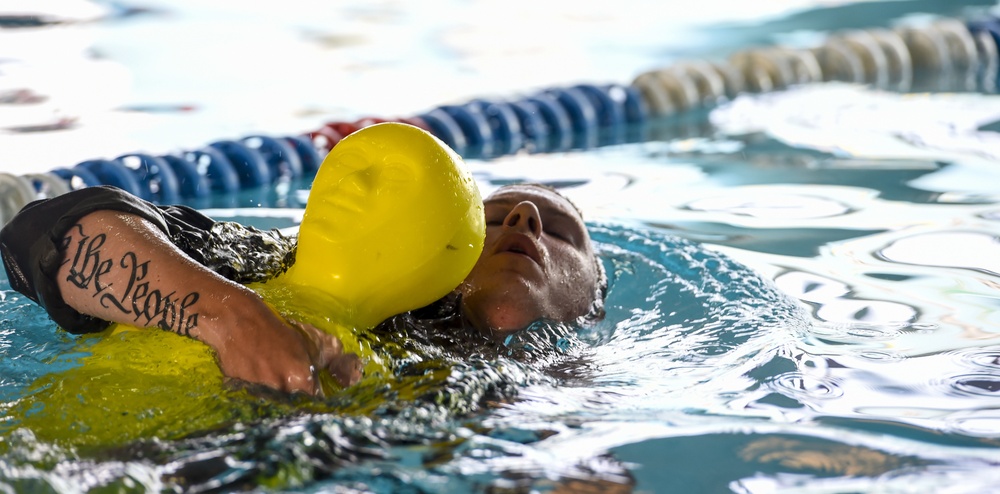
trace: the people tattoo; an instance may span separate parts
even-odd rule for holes
[[[187,336],[198,324],[198,313],[193,309],[200,296],[196,291],[179,296],[176,291],[166,293],[150,284],[150,260],[141,261],[135,252],[128,251],[116,260],[109,258],[103,248],[107,238],[104,233],[93,235],[86,233],[81,224],[75,224],[63,240],[63,247],[67,253],[65,264],[71,262],[67,281],[79,288],[93,292],[93,296],[98,298],[102,307],[119,311],[123,314],[131,316],[137,325],[155,326]],[[108,290],[116,283],[108,279],[127,280],[123,292],[115,294],[116,290]]]

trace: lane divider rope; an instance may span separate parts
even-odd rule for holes
[[[698,109],[706,109],[744,93],[768,92],[810,82],[845,81],[893,91],[976,91],[995,94],[1000,83],[1000,17],[987,17],[965,22],[954,19],[941,19],[925,25],[834,32],[819,46],[801,49],[770,46],[741,50],[720,61],[687,60],[638,74],[630,84],[608,83],[554,87],[507,100],[478,98],[465,103],[442,105],[416,115],[391,119],[420,127],[435,135],[465,158],[486,160],[522,152],[535,153],[556,152],[641,141],[643,125]],[[279,137],[260,135],[215,141],[201,148],[158,156],[136,152],[109,159],[94,159],[48,172],[18,176],[0,172],[0,226],[29,201],[58,195],[74,189],[103,184],[117,186],[160,205],[235,193],[313,176],[323,158],[343,137],[363,127],[388,120],[370,117],[351,122],[335,121],[301,135]]]

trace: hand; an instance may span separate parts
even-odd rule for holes
[[[216,351],[220,368],[227,377],[265,386],[286,393],[300,392],[315,396],[323,395],[318,372],[328,372],[344,387],[352,385],[360,381],[362,366],[358,355],[345,353],[339,339],[313,326],[295,321],[284,321],[265,306],[262,313],[255,317],[245,312],[241,312],[240,322],[229,327],[221,341],[212,345]]]
[[[357,354],[345,353],[341,341],[336,337],[311,325],[295,321],[288,321],[309,339],[315,352],[313,356],[313,361],[317,368],[328,371],[342,387],[347,387],[358,383],[362,376],[362,363]]]

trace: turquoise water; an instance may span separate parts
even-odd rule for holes
[[[2,437],[11,449],[0,461],[0,481],[18,491],[222,489],[251,487],[285,469],[298,475],[275,488],[307,492],[588,492],[915,492],[990,492],[1000,479],[1000,160],[1000,99],[987,94],[897,94],[826,83],[738,99],[697,115],[648,127],[645,142],[554,154],[520,155],[469,164],[485,193],[504,183],[527,180],[555,184],[584,209],[612,282],[606,320],[592,328],[539,328],[512,344],[513,354],[427,350],[437,364],[453,371],[407,400],[364,387],[337,399],[380,396],[383,406],[367,414],[300,413],[258,420],[170,441],[147,441],[107,451],[79,453],[40,443],[21,431]],[[892,25],[938,15],[969,15],[992,2],[790,2],[752,9],[717,2],[675,14],[641,15],[658,6],[639,2],[614,7],[441,2],[424,10],[389,4],[349,8],[312,6],[315,16],[236,9],[230,4],[162,6],[158,12],[83,25],[87,46],[128,70],[131,86],[105,108],[80,108],[81,125],[62,134],[1,135],[9,162],[45,169],[116,151],[199,145],[224,135],[309,129],[312,122],[361,114],[417,111],[450,100],[578,80],[628,80],[639,71],[685,58],[716,57],[748,45],[807,42],[831,30]],[[0,279],[0,394],[9,407],[37,377],[75,366],[75,343]],[[212,43],[200,54],[171,45],[181,38],[203,42],[220,29],[249,46],[259,37],[287,51],[305,44],[316,50],[286,56],[285,65],[316,56],[340,69],[334,91],[266,70],[257,83],[242,79],[258,58],[223,59]],[[202,204],[212,215],[267,227],[295,228],[308,185],[303,184],[284,192],[252,191]],[[122,112],[121,106],[194,102],[195,112]],[[498,46],[492,40],[510,24],[556,34],[546,38],[523,35]],[[393,31],[415,41],[403,51],[386,39]],[[297,74],[314,78],[320,69],[308,64]],[[326,23],[316,20],[333,12],[343,21]],[[490,15],[500,20],[469,28]]]

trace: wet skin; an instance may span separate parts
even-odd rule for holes
[[[180,251],[160,229],[141,217],[112,210],[100,210],[84,216],[64,237],[64,262],[56,279],[64,302],[84,314],[104,320],[136,326],[163,328],[204,342],[215,351],[220,368],[227,377],[287,392],[321,393],[317,372],[326,368],[346,386],[361,379],[358,356],[346,353],[338,338],[321,330],[283,319],[256,292],[224,278],[202,266]],[[486,228],[485,249],[458,290],[462,296],[462,313],[466,321],[487,335],[500,339],[541,319],[570,322],[589,313],[597,295],[599,273],[586,227],[574,206],[556,192],[538,186],[521,185],[502,188],[484,201]]]
[[[541,319],[570,322],[588,313],[595,299],[599,275],[591,242],[582,218],[575,207],[566,199],[553,191],[535,185],[515,185],[502,188],[484,201],[487,228],[484,251],[470,274],[459,288],[462,298],[462,310],[468,322],[488,336],[501,339]]]

